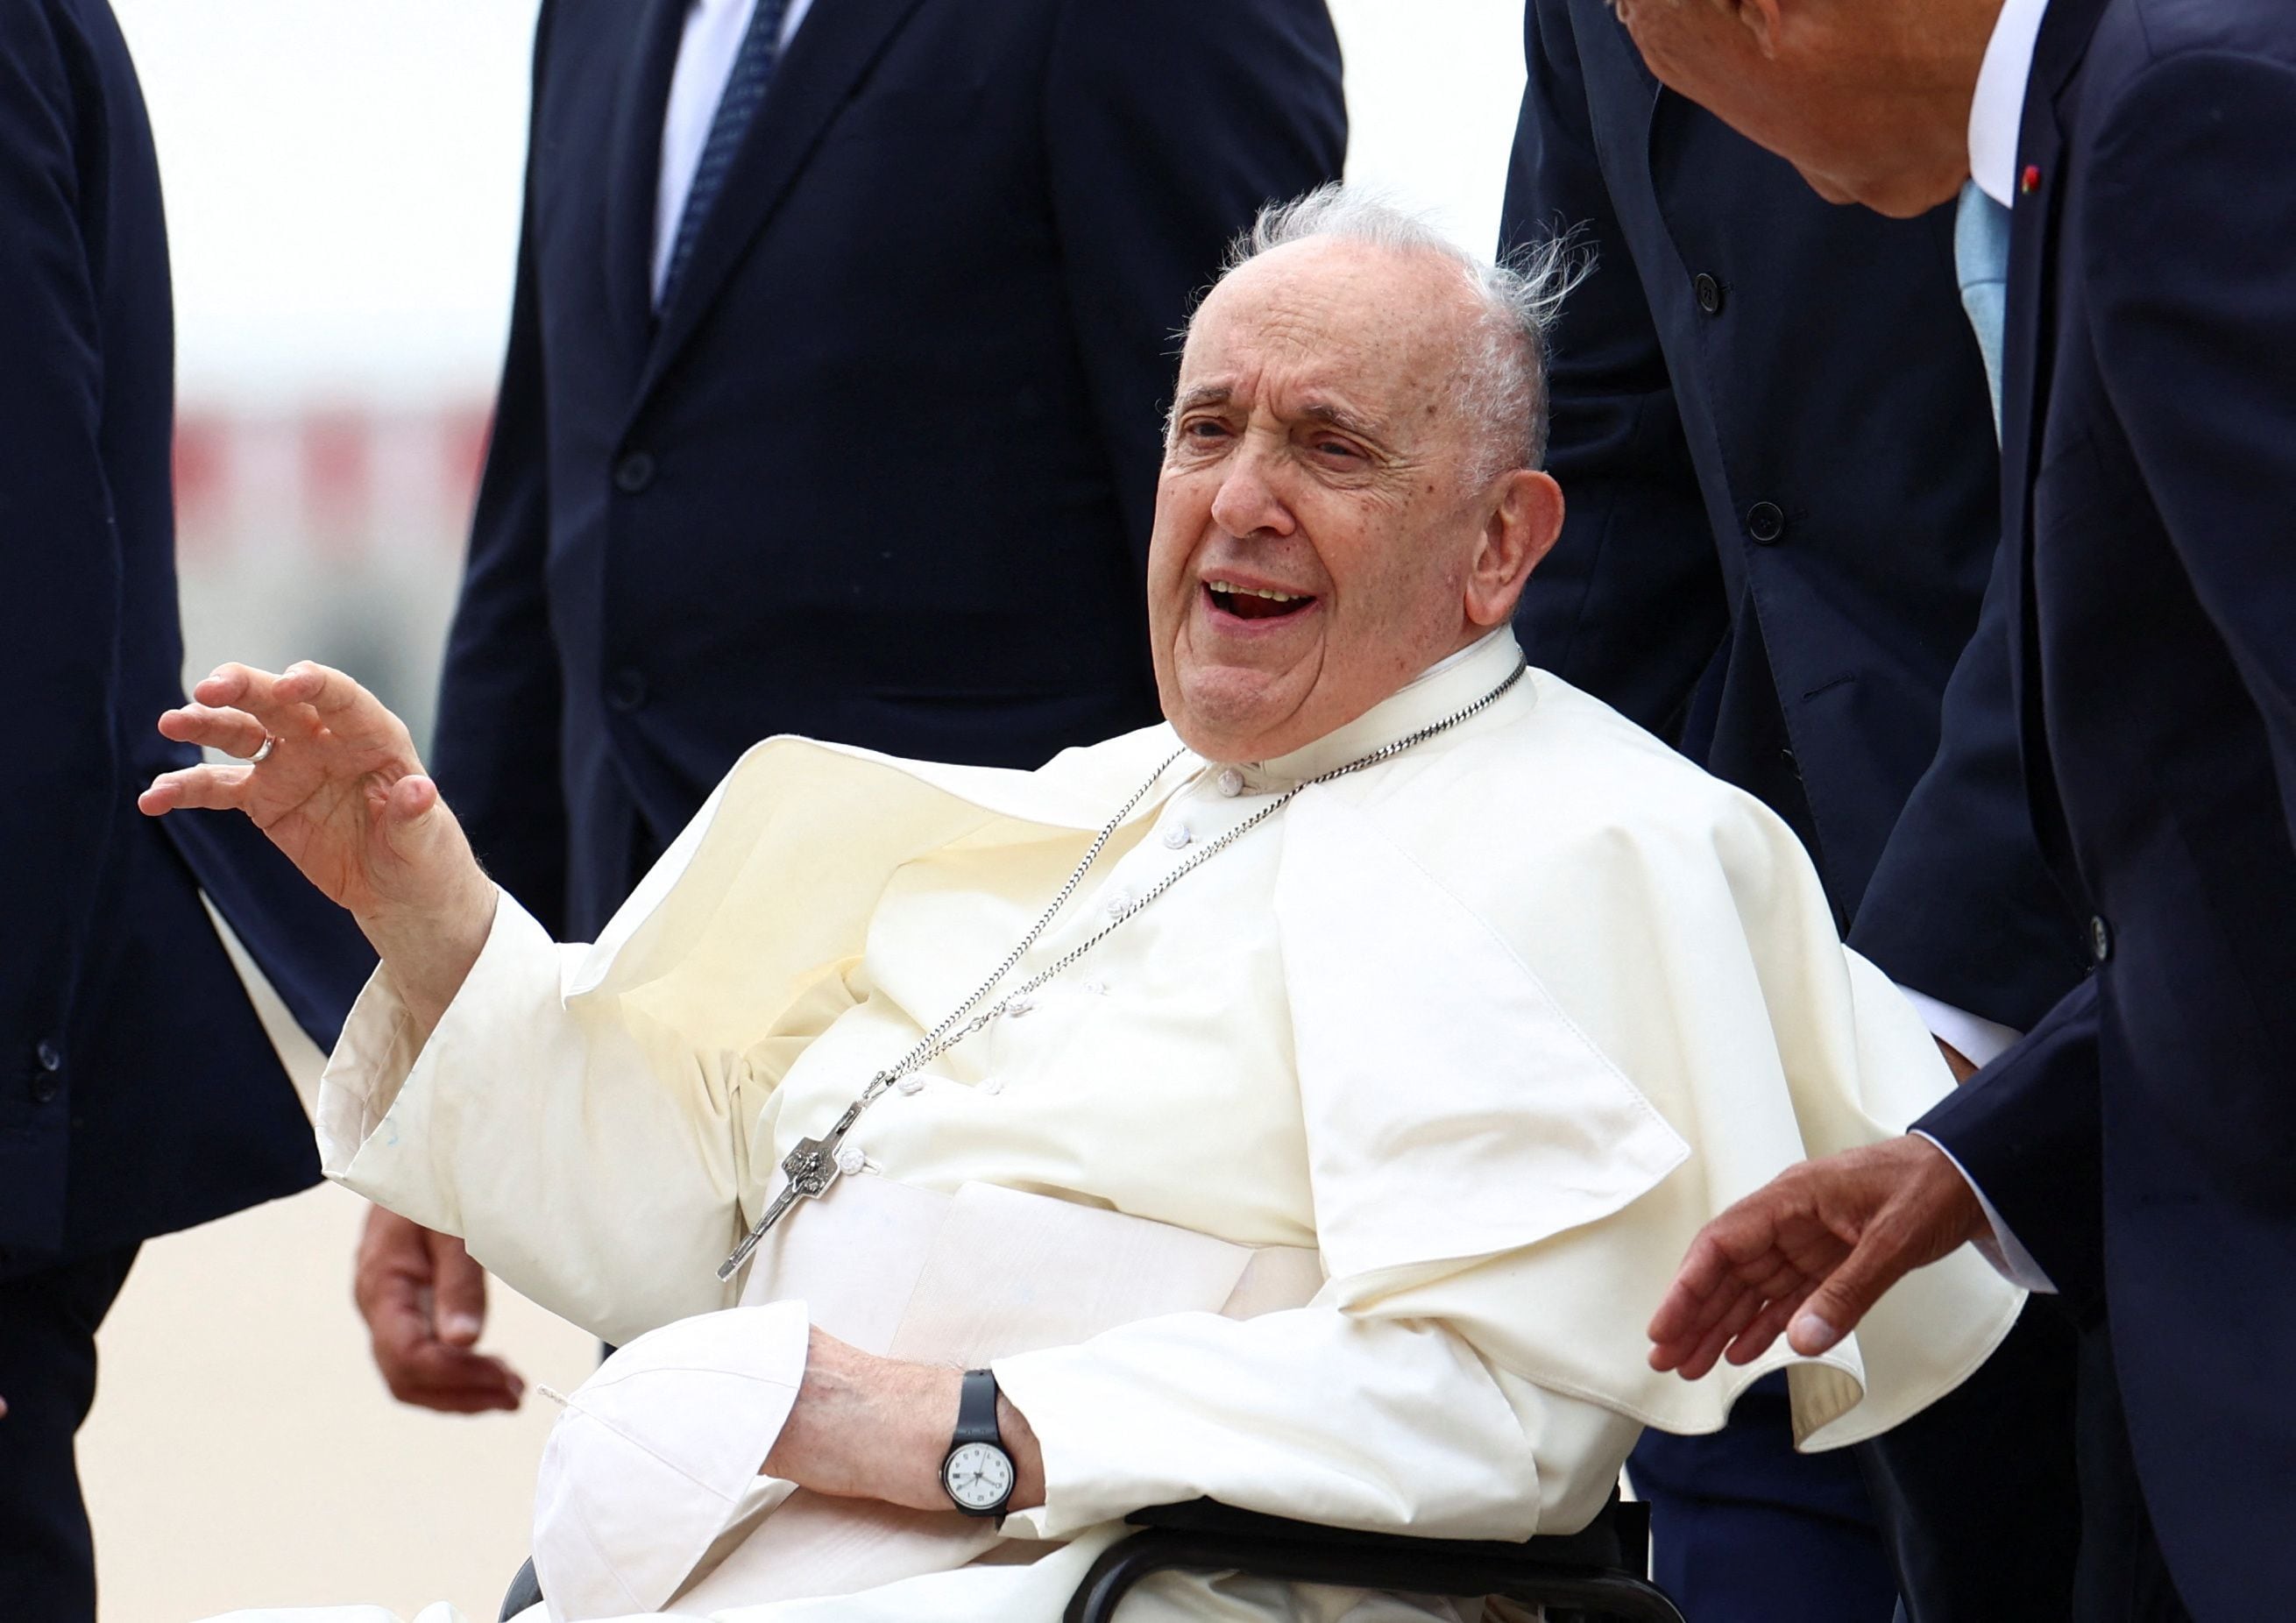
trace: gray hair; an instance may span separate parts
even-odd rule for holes
[[[1431,255],[1453,265],[1482,311],[1463,358],[1459,408],[1482,447],[1472,466],[1472,478],[1478,486],[1515,469],[1543,467],[1548,432],[1547,367],[1550,333],[1563,299],[1592,268],[1592,254],[1569,232],[1517,250],[1495,263],[1469,252],[1424,219],[1372,193],[1332,182],[1292,201],[1267,205],[1233,245],[1222,275],[1275,249],[1315,239],[1336,239],[1398,253]]]

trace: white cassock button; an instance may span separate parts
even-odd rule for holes
[[[913,1073],[901,1077],[896,1083],[897,1089],[906,1095],[914,1095],[922,1091],[925,1085],[925,1078],[921,1075]]]
[[[1083,983],[1083,990],[1093,996],[1106,996],[1109,990],[1107,981],[1098,979],[1089,979]]]
[[[1219,793],[1226,798],[1234,798],[1241,794],[1244,787],[1243,775],[1234,767],[1222,769],[1217,781],[1217,786]]]
[[[1177,851],[1185,848],[1192,842],[1193,836],[1191,831],[1184,824],[1176,824],[1165,830],[1162,838],[1163,844],[1169,849]]]
[[[857,1176],[864,1170],[866,1163],[865,1156],[860,1146],[849,1142],[840,1145],[835,1154],[835,1162],[840,1173],[848,1176]]]
[[[1002,1077],[993,1075],[984,1080],[980,1086],[982,1092],[992,1096],[999,1094],[1004,1091],[1004,1084]]]
[[[1128,888],[1119,888],[1107,898],[1105,907],[1107,915],[1111,922],[1120,919],[1132,906],[1135,894]]]
[[[1015,1018],[1024,1016],[1033,1010],[1035,1004],[1031,997],[1024,996],[1011,998],[1004,1006],[1005,1015]]]

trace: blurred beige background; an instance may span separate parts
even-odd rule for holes
[[[534,1470],[554,1407],[530,1389],[537,1381],[568,1390],[596,1363],[596,1342],[498,1284],[491,1288],[487,1348],[506,1357],[530,1386],[519,1414],[467,1417],[433,1414],[393,1403],[369,1363],[364,1329],[348,1299],[348,1265],[365,1202],[330,1184],[146,1246],[100,1337],[100,1397],[80,1441],[84,1481],[97,1539],[101,1616],[110,1623],[179,1623],[242,1606],[361,1602],[386,1603],[407,1618],[432,1600],[451,1599],[476,1623],[488,1623],[523,1556]],[[273,1004],[263,1011],[309,1104],[321,1058]]]
[[[425,731],[506,314],[515,241],[534,0],[398,0],[365,6],[296,0],[113,0],[143,76],[160,152],[176,270],[180,382],[177,494],[188,668],[200,674],[226,656],[275,664],[310,656],[350,668]],[[406,1616],[440,1598],[488,1620],[523,1554],[534,1467],[554,1410],[530,1387],[578,1385],[595,1360],[588,1338],[496,1286],[485,1343],[529,1379],[527,1406],[515,1416],[442,1417],[395,1405],[373,1371],[348,1287],[360,1202],[332,1186],[147,1245],[101,1335],[101,1389],[80,1451],[96,1533],[103,1623],[180,1623],[241,1605],[382,1603]],[[1521,81],[1521,0],[1331,0],[1347,55],[1353,178],[1378,184],[1479,247],[1491,243]],[[283,1039],[308,1102],[320,1058],[291,1029]]]

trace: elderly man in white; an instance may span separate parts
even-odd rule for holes
[[[318,1122],[329,1173],[381,1204],[452,1234],[509,1283],[624,1348],[567,1402],[543,1460],[533,1548],[550,1618],[1050,1619],[1127,1512],[1194,1496],[1349,1527],[1509,1539],[1583,1526],[1602,1505],[1640,1426],[1711,1430],[1752,1379],[1790,1363],[1802,1442],[1824,1447],[1873,1435],[1952,1388],[2007,1330],[2021,1299],[1973,1258],[1925,1272],[1823,1357],[1775,1354],[1685,1385],[1651,1372],[1640,1329],[1700,1224],[1792,1161],[1894,1134],[1949,1086],[1935,1044],[1887,980],[1840,947],[1815,875],[1786,827],[1608,710],[1523,662],[1508,627],[1524,578],[1557,535],[1562,497],[1543,471],[1542,340],[1563,275],[1485,266],[1406,217],[1332,190],[1267,214],[1189,329],[1159,496],[1148,592],[1165,725],[1018,772],[935,766],[790,738],[756,747],[594,946],[559,947],[484,876],[395,718],[339,672],[223,668],[161,729],[250,759],[168,774],[143,806],[243,809],[365,928],[383,958],[327,1070]],[[1154,1579],[1134,1603],[1142,1619],[1459,1617],[1448,1604],[1211,1577]],[[984,423],[981,455],[1027,458],[1030,447]]]

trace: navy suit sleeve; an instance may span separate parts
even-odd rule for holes
[[[1213,281],[1231,242],[1264,202],[1291,198],[1341,176],[1348,132],[1338,44],[1323,0],[1226,0],[1209,28],[1203,8],[1177,0],[1070,0],[1058,26],[1046,76],[1045,148],[1078,348],[1090,380],[1128,537],[1143,576],[1180,333],[1195,296]]]
[[[2287,258],[2296,241],[2296,187],[2256,182],[2280,163],[2296,119],[2296,71],[2278,62],[2210,53],[2171,57],[2141,73],[2112,111],[2095,147],[2084,208],[2068,225],[2094,300],[2100,372],[2144,480],[2202,604],[2222,636],[2266,728],[2292,841],[2296,841],[2296,552],[2292,552],[2290,504],[2296,488],[2296,396],[2291,396],[2290,357],[2296,357],[2296,306]]]
[[[1595,255],[1592,271],[1570,298],[1554,333],[1549,378],[1552,422],[1548,466],[1563,488],[1567,513],[1559,543],[1536,570],[1517,614],[1517,632],[1532,660],[1671,738],[1689,695],[1728,627],[1717,551],[1678,416],[1661,345],[1597,160],[1568,7],[1558,0],[1536,0],[1526,11],[1526,86],[1505,193],[1501,252],[1515,251],[1569,230]]]
[[[0,810],[0,848],[14,881],[6,930],[0,931],[0,1099],[17,1100],[39,1042],[61,1031],[71,966],[79,958],[124,784],[114,723],[122,624],[122,556],[102,452],[103,385],[100,313],[82,217],[100,217],[105,199],[82,191],[102,184],[100,169],[76,161],[74,139],[98,115],[80,102],[98,93],[45,5],[0,6],[0,604],[5,604],[9,631],[0,638],[0,676],[12,705],[11,791]]]
[[[2010,549],[1997,547],[1976,629],[1956,663],[1943,699],[1939,750],[1894,825],[1857,909],[1849,943],[1899,983],[1948,1004],[2021,1031],[2031,1029],[2079,978],[2083,965],[2074,917],[2038,851],[2022,771],[2018,719],[2012,699],[2011,571],[2018,563]]]
[[[564,933],[568,827],[561,770],[562,674],[549,618],[545,571],[549,528],[545,438],[545,394],[534,253],[533,177],[530,157],[508,348],[473,521],[464,575],[447,642],[431,769],[484,865],[554,936]],[[546,6],[537,25],[536,89],[550,13]]]
[[[2096,984],[2091,977],[2081,981],[2016,1045],[1914,1125],[1948,1150],[2076,1311],[2095,1309],[2103,1296],[2102,1144]]]

